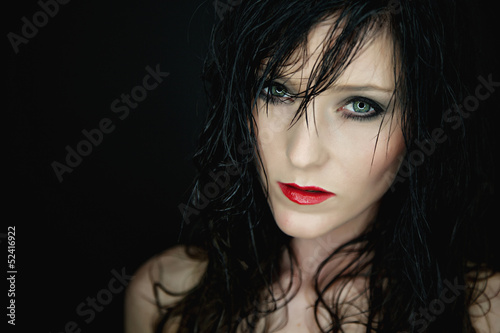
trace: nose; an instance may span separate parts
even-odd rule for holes
[[[293,165],[297,168],[303,169],[319,167],[325,163],[328,157],[328,153],[324,146],[321,134],[321,126],[312,111],[307,110],[307,122],[305,113],[288,131],[287,136],[287,156],[292,165]]]

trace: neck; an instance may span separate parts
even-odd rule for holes
[[[290,244],[291,248],[294,253],[301,276],[304,285],[313,285],[316,274],[322,262],[325,260],[342,245],[354,239],[363,233],[366,229],[371,221],[375,218],[376,210],[373,210],[332,230],[326,234],[311,239],[297,238],[293,238]],[[319,277],[319,282],[339,274],[351,262],[359,256],[355,253],[348,253],[336,256],[328,261],[328,262],[321,270]],[[360,248],[363,244],[359,243],[349,247],[350,250],[355,250]]]

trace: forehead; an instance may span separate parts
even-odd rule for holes
[[[389,90],[394,90],[395,82],[394,44],[388,28],[383,26],[369,29],[360,45],[345,45],[341,48],[350,48],[352,58],[346,68],[341,73],[334,85],[340,87],[349,85],[364,86],[377,86]],[[334,17],[323,21],[314,27],[308,34],[307,45],[303,48],[297,48],[292,56],[291,61],[283,66],[283,76],[293,85],[305,87],[312,73],[320,66],[325,50],[335,44],[337,36],[341,33],[341,25],[336,31],[332,30],[336,22]]]

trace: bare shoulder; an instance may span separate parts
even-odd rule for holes
[[[468,309],[471,317],[472,323],[477,333],[496,333],[500,332],[500,273],[497,273],[478,283],[478,290],[482,291],[478,296],[474,304]]]
[[[193,259],[186,254],[184,246],[176,246],[161,253],[153,257],[146,262],[135,272],[134,276],[127,289],[125,299],[125,333],[145,332],[143,333],[154,332],[155,323],[160,319],[160,311],[158,305],[165,306],[169,306],[180,300],[183,296],[175,296],[163,291],[167,290],[173,293],[182,293],[190,290],[198,283],[206,268],[206,261]],[[155,284],[162,286],[155,288]]]

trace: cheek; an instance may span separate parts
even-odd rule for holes
[[[259,145],[268,150],[272,148],[274,143],[282,137],[289,127],[291,120],[289,110],[288,112],[283,108],[275,107],[268,115],[263,107],[258,113],[253,114],[256,120],[256,134],[258,139]]]
[[[285,150],[281,148],[281,136],[279,135],[283,130],[283,121],[279,122],[278,120],[272,121],[273,119],[265,114],[265,111],[261,110],[258,114],[254,112],[255,124],[255,133],[257,140],[257,145],[261,161],[256,160],[257,167],[264,187],[266,186],[265,174],[262,168],[264,167],[266,173],[268,173],[276,167],[279,168],[279,160],[278,155]]]
[[[278,154],[279,152],[283,152],[283,147],[284,145],[283,140],[287,130],[293,117],[291,118],[290,111],[285,108],[275,107],[269,109],[269,113],[266,112],[266,108],[262,103],[258,103],[259,110],[258,112],[254,111],[255,125],[255,130],[260,153],[263,158],[265,155],[272,156]]]
[[[338,165],[342,166],[339,174],[346,176],[344,185],[356,186],[360,191],[373,191],[379,194],[386,191],[391,185],[396,176],[403,158],[405,150],[404,139],[400,128],[392,129],[390,136],[388,130],[369,135],[364,135],[360,132],[358,135],[350,136],[349,140],[343,141],[342,156],[338,155]]]
[[[370,163],[372,163],[368,177],[370,183],[384,192],[391,186],[397,174],[405,152],[405,148],[403,136],[399,128],[397,131],[393,132],[390,138],[389,137],[379,138],[375,152],[372,150],[370,158]]]

